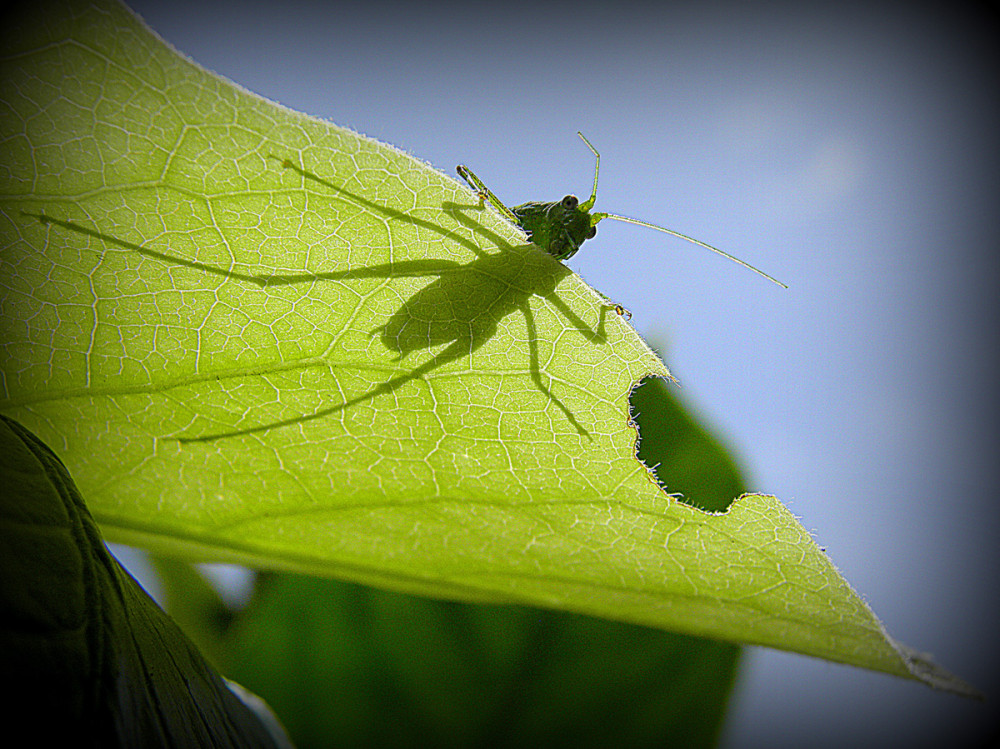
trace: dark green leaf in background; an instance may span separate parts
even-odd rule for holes
[[[634,419],[640,431],[637,455],[644,464],[654,470],[659,483],[664,490],[681,495],[684,502],[709,512],[722,512],[728,509],[734,499],[747,491],[735,462],[713,436],[685,409],[669,384],[661,379],[652,377],[633,391],[630,401]]]

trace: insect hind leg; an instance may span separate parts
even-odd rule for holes
[[[489,190],[477,175],[463,165],[458,165],[456,168],[458,175],[463,178],[480,199],[480,205],[482,206],[484,202],[488,202],[502,215],[508,220],[517,226],[521,226],[521,222],[516,215]]]

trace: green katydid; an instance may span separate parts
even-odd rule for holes
[[[596,157],[593,189],[589,198],[582,203],[573,195],[567,195],[557,202],[529,202],[509,208],[497,198],[473,172],[463,165],[457,166],[457,172],[470,186],[482,201],[487,201],[502,215],[525,232],[530,240],[558,260],[563,261],[573,256],[579,249],[583,242],[595,236],[597,223],[607,218],[642,226],[666,233],[708,249],[743,266],[782,287],[787,288],[785,284],[743,261],[713,246],[678,232],[641,220],[606,212],[590,212],[596,201],[600,154],[581,132],[579,136]],[[622,309],[617,305],[611,305],[621,313]]]

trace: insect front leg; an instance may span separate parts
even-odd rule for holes
[[[614,310],[619,316],[624,317],[626,321],[630,321],[632,317],[632,313],[621,305],[608,300],[603,306],[606,310]]]
[[[626,321],[630,321],[632,317],[632,313],[620,304],[615,302],[601,292],[597,291],[604,300],[602,307],[605,310],[613,310],[621,317],[625,318]]]

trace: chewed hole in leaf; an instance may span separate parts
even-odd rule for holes
[[[649,377],[640,382],[630,394],[631,417],[639,432],[637,457],[650,471],[664,491],[677,496],[679,501],[709,512],[725,512],[734,499],[746,491],[745,485],[738,466],[718,439],[698,424],[671,389],[671,384],[658,377]]]

